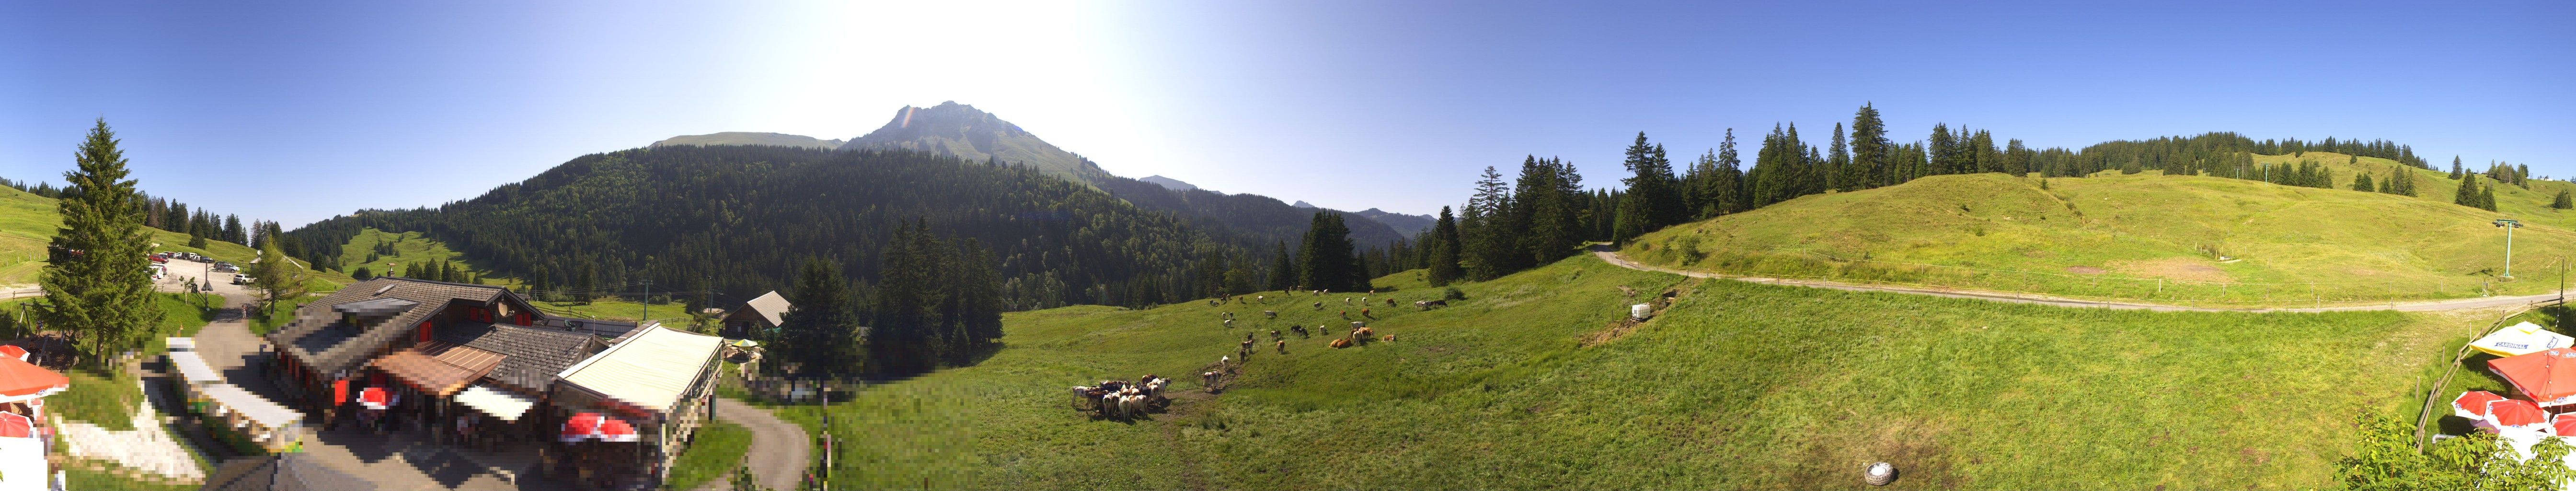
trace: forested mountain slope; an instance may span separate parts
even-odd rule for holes
[[[1314,210],[1296,208],[1269,197],[1254,194],[1229,194],[1196,188],[1176,189],[1167,183],[1116,176],[1102,170],[1097,164],[1049,143],[1011,123],[968,105],[946,102],[930,108],[906,107],[884,126],[841,147],[844,152],[865,149],[905,149],[955,156],[968,161],[991,161],[1028,166],[1098,188],[1145,209],[1172,213],[1191,219],[1206,227],[1229,229],[1250,235],[1250,239],[1265,244],[1282,241],[1293,243],[1299,239]],[[1374,220],[1351,220],[1352,240],[1362,247],[1383,247],[1415,230],[1400,230]]]
[[[1217,235],[1169,214],[1152,212],[1033,168],[994,165],[911,151],[833,151],[767,146],[666,146],[583,156],[529,179],[434,209],[374,210],[318,222],[287,234],[312,251],[335,251],[362,228],[425,232],[491,270],[561,289],[603,288],[651,278],[662,291],[718,290],[720,303],[788,287],[795,267],[811,257],[836,258],[852,279],[874,282],[880,251],[898,225],[926,219],[934,234],[975,239],[997,255],[1011,308],[1031,308],[1083,303],[1150,304],[1204,296],[1222,279],[1193,269],[1220,257],[1247,264],[1252,240]]]

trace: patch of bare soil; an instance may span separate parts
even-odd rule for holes
[[[1853,418],[1854,422],[1878,420],[1877,424],[1857,428],[1853,431],[1832,435],[1818,435],[1799,457],[1794,482],[1811,483],[1817,488],[1840,487],[1862,487],[1864,469],[1873,462],[1888,462],[1897,468],[1897,479],[1887,487],[1901,489],[1956,489],[1967,485],[1964,478],[1951,472],[1951,450],[1944,441],[1948,427],[1919,421],[1896,421],[1877,418]]]
[[[2231,275],[2209,263],[2205,259],[2176,257],[2141,261],[2115,261],[2108,264],[2112,270],[2127,274],[2145,277],[2192,281],[2215,282],[2227,282],[2234,281]]]
[[[1646,321],[1640,321],[1630,317],[1622,316],[1598,330],[1583,335],[1578,342],[1581,347],[1591,347],[1617,340],[1635,332],[1644,325]],[[1645,302],[1653,305],[1654,316],[1658,317],[1675,302],[1680,293],[1696,283],[1696,281],[1669,289]],[[1630,292],[1630,298],[1635,299],[1634,291],[1622,285],[1621,289]]]
[[[2070,273],[2091,275],[2104,273],[2108,271],[2101,268],[2086,266],[2068,266],[2063,269]]]

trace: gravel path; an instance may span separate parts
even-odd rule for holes
[[[760,486],[781,490],[796,489],[809,461],[812,442],[801,427],[779,419],[767,410],[731,398],[720,398],[714,403],[716,417],[742,425],[752,432],[752,442],[745,456],[745,463]]]

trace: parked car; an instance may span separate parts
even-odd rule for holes
[[[146,257],[153,263],[165,263],[168,261],[167,258],[159,255],[155,255]]]
[[[199,255],[194,258],[195,262],[204,263],[211,263],[216,261],[213,258],[205,256]]]
[[[255,279],[249,276],[236,274],[236,275],[232,277],[231,284],[236,285],[247,285],[252,283]]]
[[[227,262],[216,262],[212,269],[216,272],[239,272],[239,267]]]

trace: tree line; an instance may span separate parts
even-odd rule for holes
[[[130,199],[135,201],[135,211],[144,226],[191,236],[189,247],[204,249],[209,240],[251,245],[256,229],[246,228],[238,214],[217,214],[202,208],[193,209],[186,203],[137,191]],[[58,187],[46,182],[30,182],[0,178],[0,184],[24,192],[57,200],[81,195],[81,187],[76,183]]]
[[[1676,170],[1665,148],[1640,132],[1623,151],[1623,189],[1585,191],[1573,166],[1555,158],[1526,157],[1517,179],[1507,182],[1495,167],[1487,167],[1478,177],[1467,204],[1454,210],[1444,206],[1439,220],[1410,248],[1388,247],[1392,267],[1421,266],[1434,284],[1494,278],[1575,254],[1582,243],[1593,241],[1623,242],[1663,227],[1748,211],[1812,194],[1854,191],[1901,184],[1925,176],[1995,172],[2046,177],[2081,177],[2112,170],[2132,174],[2154,169],[2168,175],[2209,175],[2324,188],[2335,186],[2331,170],[2313,161],[2257,165],[2253,156],[2331,152],[2383,158],[2416,168],[2431,169],[2410,147],[2385,140],[2252,139],[2229,131],[2190,136],[2104,142],[2079,149],[2034,148],[2017,139],[2000,139],[1987,130],[1936,123],[1925,139],[1901,143],[1890,138],[1882,113],[1867,103],[1856,110],[1849,124],[1836,123],[1820,149],[1793,124],[1778,124],[1761,138],[1747,169],[1733,129],[1726,130],[1722,142]],[[2414,176],[2404,169],[2391,169],[2384,179],[2363,175],[2354,189],[2416,196]],[[2489,174],[2516,178],[2527,173],[2526,168],[2496,166]]]

